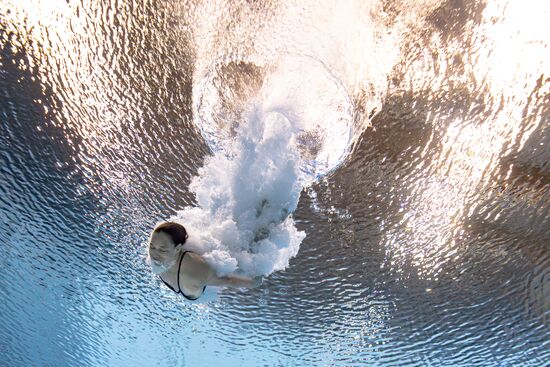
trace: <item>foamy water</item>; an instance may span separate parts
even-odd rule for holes
[[[265,111],[258,107],[252,107],[245,119],[237,129],[235,138],[227,143],[226,151],[220,152],[209,158],[191,184],[191,191],[196,195],[198,207],[190,207],[178,212],[171,220],[179,222],[187,228],[190,236],[188,242],[189,248],[201,254],[222,274],[238,270],[249,275],[267,275],[276,270],[284,269],[288,264],[289,259],[297,254],[305,233],[297,230],[292,217],[297,205],[303,183],[300,169],[302,160],[297,149],[296,135],[299,129],[279,111]]]
[[[285,269],[290,259],[297,254],[305,233],[296,229],[292,215],[297,206],[301,191],[311,183],[337,168],[349,154],[354,133],[352,106],[344,87],[321,62],[311,57],[287,54],[267,65],[242,64],[216,65],[194,89],[195,122],[214,154],[199,171],[190,188],[196,197],[198,206],[184,209],[170,219],[184,225],[190,231],[189,248],[199,253],[222,274],[238,271],[250,275],[267,275],[277,270]]]

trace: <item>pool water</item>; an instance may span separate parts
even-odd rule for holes
[[[550,43],[547,29],[550,7],[545,1],[323,1],[321,5],[298,1],[242,2],[153,0],[0,0],[0,247],[0,366],[545,366],[550,358]],[[147,264],[146,241],[153,225],[199,203],[192,182],[207,176],[202,168],[216,157],[232,157],[231,147],[251,103],[284,115],[296,129],[296,149],[302,160],[288,191],[297,195],[289,233],[305,233],[278,266],[250,269],[249,273],[267,275],[260,287],[252,289],[210,289],[201,302],[191,303],[163,286]],[[228,166],[228,177],[242,178],[243,173]],[[214,187],[224,193],[223,181]],[[239,200],[246,199],[227,188]]]

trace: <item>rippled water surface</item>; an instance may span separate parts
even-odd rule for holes
[[[112,0],[0,0],[0,247],[0,366],[405,366],[409,365],[506,366],[544,366],[550,358],[550,53],[548,27],[550,7],[546,1],[328,1],[318,4],[303,2]],[[146,263],[146,240],[152,225],[197,202],[189,185],[209,156],[231,138],[246,104],[260,95],[271,97],[287,87],[286,101],[307,124],[300,138],[300,150],[316,180],[303,188],[293,221],[307,235],[286,269],[272,273],[259,288],[247,290],[222,289],[207,302],[192,303],[163,288]]]

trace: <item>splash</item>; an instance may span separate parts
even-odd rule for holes
[[[266,111],[254,105],[250,110],[246,122],[238,129],[236,138],[228,147],[230,154],[219,153],[211,157],[192,182],[191,189],[196,195],[198,206],[181,210],[173,220],[185,225],[190,233],[189,248],[202,254],[208,262],[215,266],[220,275],[239,270],[250,275],[266,275],[274,271],[284,269],[288,264],[289,259],[297,254],[301,242],[306,234],[297,230],[291,214],[296,208],[302,187],[300,177],[300,155],[296,148],[296,129],[282,113],[275,111]]]
[[[306,57],[294,57],[279,60],[276,66],[258,66],[247,63],[235,63],[218,66],[198,84],[195,95],[196,123],[214,153],[200,170],[190,186],[199,206],[186,208],[170,219],[186,226],[190,235],[188,247],[201,254],[221,275],[236,271],[252,276],[269,274],[287,267],[290,259],[297,254],[305,233],[296,228],[292,214],[296,209],[302,189],[320,177],[332,171],[342,163],[349,152],[352,134],[352,106],[344,90],[322,64]]]
[[[313,181],[328,174],[342,164],[349,152],[354,135],[353,105],[344,87],[340,81],[323,62],[311,56],[294,54],[284,54],[268,63],[261,60],[236,61],[223,59],[214,65],[197,84],[194,93],[194,114],[198,128],[213,152],[229,153],[228,145],[235,136],[239,125],[247,120],[245,114],[252,99],[265,110],[278,111],[284,115],[296,131],[296,146],[302,157],[301,169],[306,180]]]

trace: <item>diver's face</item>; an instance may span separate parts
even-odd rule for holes
[[[152,236],[149,246],[149,256],[151,265],[154,273],[161,273],[165,272],[172,267],[175,262],[176,256],[175,246],[170,236],[162,232],[155,232]]]

